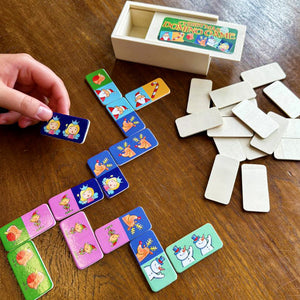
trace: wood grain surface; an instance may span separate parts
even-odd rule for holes
[[[160,146],[120,168],[130,184],[130,188],[113,199],[106,199],[86,209],[85,212],[94,230],[137,206],[142,206],[150,219],[153,229],[164,248],[207,222],[212,223],[224,244],[223,248],[178,276],[178,280],[158,293],[151,291],[128,245],[122,247],[106,256],[99,262],[84,270],[77,270],[58,225],[33,240],[54,282],[54,287],[43,299],[286,299],[300,299],[300,293],[300,201],[300,173],[299,162],[275,160],[272,155],[248,162],[262,164],[267,166],[271,209],[269,213],[246,213],[242,207],[241,175],[239,171],[230,203],[226,206],[204,199],[204,193],[215,156],[217,152],[213,140],[203,133],[183,139],[179,137],[175,125],[175,119],[185,115],[191,78],[205,78],[213,80],[213,90],[241,81],[240,72],[276,61],[286,73],[285,83],[296,95],[300,96],[299,40],[299,1],[263,0],[234,1],[218,0],[156,0],[144,2],[214,14],[218,15],[220,20],[247,25],[246,38],[241,62],[234,62],[213,58],[207,77],[203,76],[118,60],[114,56],[110,36],[125,1],[115,0],[82,1],[0,0],[0,40],[1,53],[28,53],[51,69],[62,78],[68,90],[71,101],[70,114],[90,119],[91,127],[83,145],[40,136],[40,124],[27,129],[21,129],[16,126],[0,126],[0,185],[1,197],[0,227],[42,204],[47,203],[50,198],[92,177],[86,161],[91,157],[123,139],[123,135],[106,111],[99,103],[85,82],[85,75],[104,67],[124,95],[124,94],[158,77],[163,78],[172,91],[168,96],[140,110],[138,114],[158,139]],[[0,299],[23,299],[22,294],[7,260],[5,249],[0,246]],[[266,112],[272,111],[284,116],[286,115],[264,95],[261,88],[256,88],[258,105]]]

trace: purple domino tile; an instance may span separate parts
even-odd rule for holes
[[[95,232],[96,237],[104,253],[107,254],[115,250],[130,241],[129,240],[128,237],[118,217],[117,219],[116,219],[97,229]]]
[[[60,228],[63,234],[73,258],[76,265],[79,269],[83,269],[95,263],[103,258],[103,254],[88,220],[84,212],[78,212],[77,214],[73,215],[60,223]]]
[[[61,220],[67,217],[72,215],[80,210],[80,209],[75,199],[71,189],[69,189],[51,198],[48,202],[51,209],[56,220],[60,221]]]
[[[47,204],[42,204],[33,210],[21,216],[21,218],[24,224],[31,239],[32,239],[51,228],[55,226],[56,222]]]

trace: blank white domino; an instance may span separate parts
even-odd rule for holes
[[[300,119],[286,119],[288,120],[288,124],[287,128],[282,137],[283,138],[289,138],[300,139]]]
[[[222,88],[211,91],[209,94],[212,100],[217,108],[222,108],[242,101],[245,100],[251,99],[256,97],[256,94],[252,87],[246,82],[242,81]]]
[[[252,146],[268,154],[272,154],[279,144],[284,133],[285,132],[288,125],[288,120],[285,118],[273,112],[269,112],[268,114],[273,120],[279,124],[279,128],[269,136],[267,138],[263,139],[261,138],[257,135],[254,136],[250,142],[251,146]]]
[[[204,79],[192,78],[190,86],[188,101],[187,108],[187,113],[195,113],[200,112],[209,108],[210,106],[210,98],[209,93],[212,89],[212,81],[210,80]]]
[[[180,137],[186,137],[206,130],[217,126],[221,125],[223,121],[218,110],[219,109],[212,107],[214,108],[207,109],[201,112],[184,116],[177,119],[175,121],[177,128]]]
[[[239,161],[235,159],[222,155],[218,154],[215,158],[214,162],[208,182],[205,192],[205,198],[219,203],[227,205],[230,201],[239,166]]]
[[[283,138],[278,146],[274,152],[274,157],[279,160],[293,160],[300,161],[300,139],[284,138]]]
[[[235,159],[239,161],[243,161],[246,160],[246,155],[241,144],[237,138],[233,138],[227,137],[226,138],[220,137],[213,138],[213,139],[218,150],[219,154],[227,156]]]
[[[278,63],[275,62],[245,71],[241,73],[241,77],[244,81],[249,83],[252,88],[254,88],[267,84],[271,83],[277,80],[281,80],[285,78],[287,76],[286,75]]]
[[[274,121],[271,117],[266,114],[260,109],[248,100],[244,100],[233,108],[232,112],[246,124],[255,132],[262,138],[266,138],[276,130],[279,128],[278,123]]]
[[[251,137],[253,136],[253,132],[250,128],[246,126],[236,117],[223,117],[223,124],[217,127],[207,130],[207,135],[211,137]]]
[[[275,104],[276,104],[291,118],[297,118],[300,114],[300,99],[289,89],[281,82],[280,81],[276,81],[262,90]]]
[[[267,170],[264,165],[252,164],[243,164],[241,168],[242,182],[242,188],[243,206],[244,210],[254,212],[270,212],[270,205],[268,185],[267,174]]]

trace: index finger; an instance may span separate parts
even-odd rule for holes
[[[38,90],[44,93],[44,96],[48,97],[52,106],[54,106],[58,113],[69,114],[70,102],[69,95],[63,82],[51,69],[39,62],[34,59],[28,55],[21,55],[14,61],[18,69],[18,76],[17,83],[21,85],[28,86],[35,84]]]

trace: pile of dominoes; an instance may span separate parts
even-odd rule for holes
[[[223,244],[213,227],[208,223],[199,228],[167,247],[166,253],[151,228],[151,224],[142,207],[138,207],[93,231],[83,209],[102,200],[105,194],[110,199],[127,189],[129,185],[119,167],[124,164],[156,147],[158,143],[152,132],[145,125],[135,111],[157,100],[171,92],[163,80],[159,78],[127,94],[123,97],[118,89],[105,70],[101,69],[86,76],[87,81],[101,103],[106,106],[107,110],[126,137],[124,140],[88,159],[87,163],[93,173],[94,177],[49,199],[48,204],[43,204],[22,216],[0,228],[0,237],[5,249],[8,253],[7,257],[26,300],[37,299],[53,288],[53,283],[49,274],[32,239],[56,225],[56,221],[60,221],[59,225],[70,252],[78,269],[84,269],[97,262],[107,254],[129,242],[136,259],[152,290],[156,292],[169,285],[177,279],[177,274],[185,270],[221,248]],[[89,120],[72,116],[54,113],[52,119],[42,125],[41,134],[78,143],[84,143],[90,124]]]
[[[277,62],[242,72],[241,77],[243,81],[212,91],[212,80],[192,78],[187,108],[188,115],[178,118],[175,122],[180,136],[184,138],[207,130],[208,136],[213,138],[219,153],[215,158],[204,195],[206,199],[227,205],[230,201],[240,162],[247,160],[251,160],[268,155],[274,154],[275,158],[281,160],[300,160],[300,119],[296,119],[300,114],[300,102],[298,97],[281,82],[287,76]],[[261,164],[245,164],[241,166],[243,207],[245,211],[268,212],[270,207],[266,166]],[[256,99],[256,93],[254,89],[268,84],[263,91],[270,99],[282,109],[289,118],[283,117],[271,111],[266,114],[258,106]],[[211,99],[214,106],[210,107]]]

